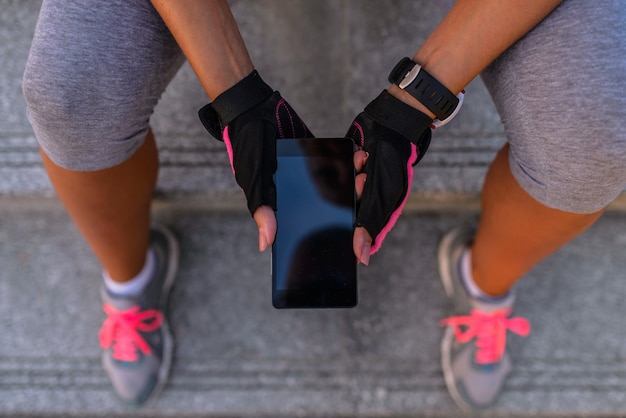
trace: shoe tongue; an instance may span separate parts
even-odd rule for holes
[[[101,286],[101,297],[104,304],[108,304],[112,306],[119,311],[123,311],[131,308],[137,305],[138,301],[136,298],[119,296],[115,295],[108,291],[105,286]]]
[[[476,309],[483,312],[489,313],[500,310],[512,310],[515,298],[514,292],[509,292],[501,297],[493,298],[470,298],[470,303],[473,309]]]

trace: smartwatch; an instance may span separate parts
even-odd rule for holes
[[[435,114],[440,123],[436,125],[440,126],[446,123],[454,117],[460,108],[463,98],[463,91],[457,97],[451,92],[441,83],[427,72],[418,64],[406,56],[396,64],[389,75],[388,80],[410,94]]]

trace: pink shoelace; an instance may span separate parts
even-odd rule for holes
[[[104,322],[99,334],[99,339],[101,347],[106,350],[112,347],[112,355],[115,360],[133,362],[138,360],[138,349],[146,355],[150,355],[152,351],[150,346],[140,334],[139,331],[146,332],[156,331],[161,325],[163,318],[161,312],[154,310],[148,310],[141,312],[139,306],[135,306],[129,309],[122,311],[116,309],[109,304],[105,304],[103,308],[108,317]]]
[[[473,309],[469,316],[459,316],[447,318],[441,321],[441,326],[450,326],[454,327],[454,333],[456,340],[460,343],[467,343],[476,337],[475,345],[477,349],[475,355],[475,360],[477,364],[488,364],[500,361],[505,351],[506,345],[506,332],[509,330],[524,337],[529,335],[531,329],[529,321],[523,317],[507,318],[511,314],[511,310],[499,310],[489,313]]]

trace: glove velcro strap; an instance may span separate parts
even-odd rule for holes
[[[232,122],[235,118],[266,100],[273,92],[272,88],[263,81],[255,69],[252,73],[221,94],[212,102],[206,105],[198,111],[200,120],[209,133],[217,139],[222,141],[222,132],[226,126]]]
[[[255,69],[252,73],[218,96],[212,101],[212,106],[219,116],[223,126],[227,126],[231,122],[237,117],[265,100],[273,93],[273,89],[263,81]]]
[[[376,122],[398,133],[406,138],[410,141],[419,146],[425,133],[430,127],[434,120],[422,112],[406,104],[389,93],[385,89],[380,95],[366,106],[365,113]]]

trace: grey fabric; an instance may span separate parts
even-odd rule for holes
[[[513,174],[523,189],[546,206],[573,213],[590,213],[599,210],[611,202],[626,187],[626,138],[622,125],[626,118],[626,96],[623,91],[626,84],[626,2],[619,0],[566,0],[533,30],[503,54],[483,72],[483,79],[495,102],[505,128],[510,145],[510,163]]]
[[[103,169],[119,164],[131,156],[142,144],[148,129],[149,119],[164,90],[184,61],[184,56],[161,18],[148,0],[71,1],[44,0],[41,9],[24,75],[23,88],[31,123],[42,148],[55,163],[68,169],[84,171]]]

